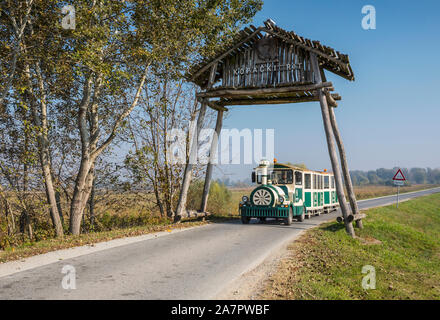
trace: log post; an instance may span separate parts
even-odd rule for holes
[[[337,123],[333,107],[329,107],[329,115],[336,142],[338,146],[340,157],[342,170],[344,178],[346,190],[347,190],[349,200],[352,213],[355,217],[359,216],[359,211],[351,179],[349,172],[346,156],[345,149],[343,143]],[[357,228],[363,229],[362,219],[355,219]]]
[[[187,196],[188,190],[191,182],[192,176],[193,166],[197,161],[198,151],[199,137],[199,133],[202,128],[206,112],[207,106],[207,102],[202,102],[200,110],[198,114],[197,122],[194,134],[193,133],[189,156],[189,160],[186,164],[184,172],[182,184],[174,220],[175,223],[180,222],[183,212],[186,208]],[[211,70],[207,88],[211,88],[214,83],[217,69],[217,62],[212,66]]]
[[[213,162],[216,158],[217,154],[218,140],[221,130],[222,126],[223,114],[223,110],[217,110],[217,117],[215,131],[212,138],[210,151],[209,156],[209,161],[207,167],[205,179],[201,205],[200,212],[206,212],[209,193],[211,181],[213,166]]]
[[[345,199],[341,172],[339,162],[338,162],[336,150],[334,142],[333,133],[332,127],[330,119],[329,110],[325,94],[321,88],[317,90],[319,97],[324,126],[330,158],[335,179],[336,189],[341,210],[345,225],[346,231],[350,236],[355,237],[354,229],[352,223],[348,220],[349,212]],[[322,81],[320,69],[317,57],[313,52],[310,55],[316,83],[321,83]]]
[[[188,191],[191,181],[192,177],[192,173],[193,167],[197,160],[198,149],[198,145],[199,133],[202,127],[207,107],[206,103],[202,103],[198,114],[197,123],[196,127],[193,134],[188,162],[186,164],[184,172],[181,190],[174,220],[174,222],[180,222],[183,212],[186,208],[187,196]]]

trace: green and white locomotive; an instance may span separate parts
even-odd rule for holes
[[[252,218],[257,218],[263,221],[267,218],[283,219],[288,226],[295,219],[301,222],[307,217],[308,219],[313,215],[318,215],[336,210],[339,205],[335,187],[334,177],[332,173],[309,170],[286,164],[278,164],[275,159],[273,164],[266,160],[262,160],[259,165],[252,173],[252,182],[258,185],[249,196],[243,196],[239,206],[241,219],[244,224],[248,224]]]

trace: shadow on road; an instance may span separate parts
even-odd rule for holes
[[[263,222],[262,222],[257,219],[253,218],[248,225],[243,225],[239,219],[234,219],[226,220],[228,219],[217,220],[213,220],[209,222],[216,224],[223,224],[240,227],[244,226],[251,227],[271,228],[290,229],[294,229],[301,230],[306,229],[312,226],[315,226],[321,222],[319,221],[313,223],[313,217],[311,222],[307,222],[308,220],[303,222],[293,221],[290,226],[286,225],[282,220],[270,219],[270,218]]]
[[[325,227],[322,229],[324,230],[332,232],[336,232],[342,229],[344,229],[344,224],[339,223],[337,224],[332,224]]]

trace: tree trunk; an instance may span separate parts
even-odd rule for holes
[[[78,122],[78,127],[80,132],[81,144],[81,161],[79,171],[75,183],[74,191],[71,204],[69,231],[75,235],[79,235],[81,230],[81,222],[85,208],[89,199],[94,177],[94,167],[97,157],[109,146],[116,136],[117,131],[120,127],[126,118],[136,106],[138,101],[148,73],[148,65],[147,65],[138,85],[136,93],[130,106],[123,111],[116,119],[109,134],[102,144],[98,147],[99,134],[98,121],[98,107],[97,100],[100,94],[100,90],[102,83],[101,75],[95,75],[94,79],[90,73],[85,80],[82,100],[79,105]],[[95,81],[95,89],[93,99],[91,99],[91,92],[93,81]],[[89,110],[90,112],[89,128],[87,125],[87,116]]]
[[[61,203],[61,193],[57,190],[55,194],[56,201],[57,205],[58,211],[62,224],[64,224],[64,220],[63,215]]]
[[[82,159],[77,178],[75,182],[75,186],[71,203],[70,216],[69,230],[71,234],[75,235],[79,235],[80,233],[82,216],[88,200],[89,194],[86,189],[86,183],[87,177],[89,173],[90,167],[90,159]]]
[[[27,161],[25,161],[23,169],[23,194],[21,202],[23,207],[22,212],[20,219],[20,230],[23,234],[27,232],[30,240],[32,241],[33,237],[33,232],[31,223],[31,219],[29,209],[27,195],[29,183],[29,169]],[[24,148],[27,155],[29,151],[29,130],[25,128],[25,139]]]
[[[335,179],[336,189],[340,205],[341,210],[344,220],[346,231],[350,236],[355,237],[354,229],[352,223],[348,221],[348,208],[345,199],[341,172],[334,143],[333,134],[329,113],[327,102],[323,89],[318,89],[318,93],[320,101],[321,109],[326,136],[329,153],[330,158]],[[311,60],[315,77],[317,83],[322,83],[319,64],[317,58],[315,54],[311,54]]]
[[[41,168],[42,168],[47,200],[50,208],[50,214],[52,222],[54,226],[57,238],[63,236],[63,230],[56,203],[55,191],[54,189],[52,176],[48,136],[47,109],[46,98],[42,76],[38,61],[35,66],[35,70],[37,77],[40,94],[41,113],[38,114],[36,103],[34,99],[35,96],[32,89],[32,83],[30,80],[30,71],[28,66],[26,66],[26,73],[28,77],[32,99],[32,112],[35,124],[39,129],[37,135],[38,135],[39,155]]]
[[[349,172],[344,145],[337,125],[336,119],[333,108],[329,106],[329,114],[332,127],[335,137],[336,142],[338,146],[340,157],[342,170],[347,191],[352,213],[355,216],[359,214],[359,211],[351,179]],[[361,218],[356,221],[356,226],[361,229],[363,228],[363,224]]]
[[[90,196],[89,202],[90,218],[90,229],[93,230],[93,228],[95,220],[95,178],[93,178],[92,186]]]
[[[3,202],[4,204],[5,215],[7,223],[8,229],[8,235],[11,235],[15,233],[15,219],[10,206],[9,202],[5,197]],[[10,220],[9,218],[10,216]]]

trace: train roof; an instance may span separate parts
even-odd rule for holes
[[[299,171],[315,173],[332,175],[334,174],[332,172],[318,171],[307,169],[306,169],[289,164],[276,163],[272,166],[275,168],[280,169],[291,169]]]

